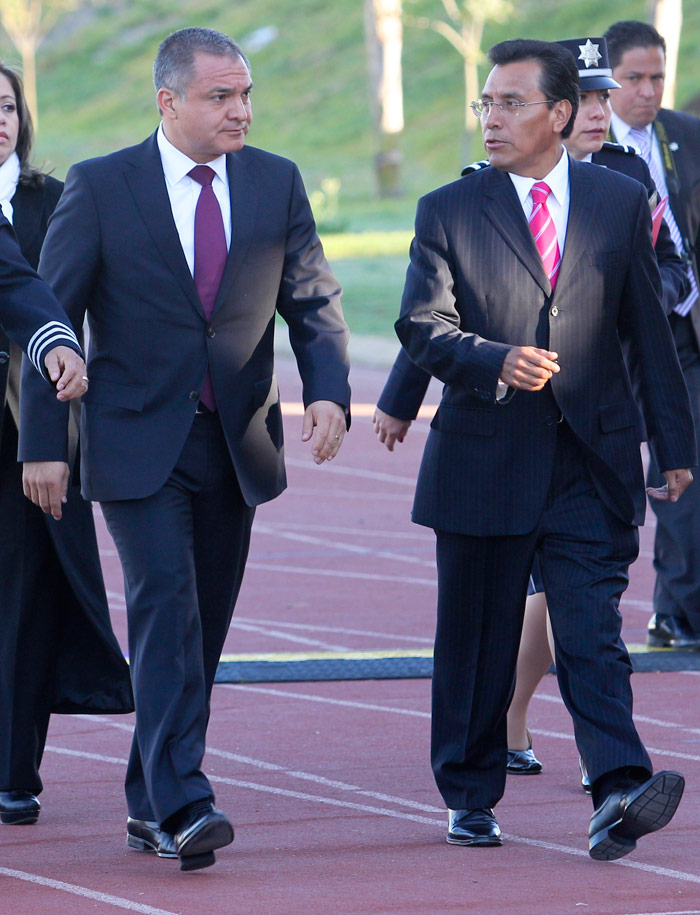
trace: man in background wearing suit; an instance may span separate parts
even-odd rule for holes
[[[276,311],[286,320],[303,383],[303,441],[313,438],[313,458],[318,465],[335,457],[349,422],[347,331],[340,305],[340,289],[325,260],[299,173],[294,163],[244,144],[251,121],[251,74],[245,54],[231,38],[209,29],[188,28],[163,40],[153,70],[162,122],[154,135],[138,146],[72,167],[44,244],[40,268],[75,321],[89,318],[91,390],[83,405],[81,432],[83,494],[100,502],[124,569],[136,728],[126,779],[128,845],[164,856],[178,855],[183,871],[214,864],[214,850],[234,840],[229,818],[213,807],[214,792],[201,768],[212,685],[244,570],[255,506],[278,495],[285,487],[281,410],[273,363],[273,336]],[[56,506],[55,477],[64,455],[48,455],[41,430],[46,420],[33,396],[37,389],[27,373],[22,395],[31,409],[23,423],[20,456],[25,462],[26,489],[46,511]]]
[[[438,601],[433,683],[432,762],[436,780],[449,812],[447,842],[466,845],[501,845],[500,831],[492,810],[504,791],[507,753],[506,714],[511,694],[529,574],[536,553],[540,560],[556,644],[558,682],[593,783],[594,812],[589,829],[589,853],[599,861],[619,858],[633,850],[638,838],[667,824],[678,806],[684,783],[680,773],[653,771],[633,723],[629,657],[620,636],[619,602],[638,551],[637,525],[644,521],[645,497],[639,448],[643,427],[621,351],[626,343],[650,441],[667,480],[653,495],[675,502],[690,482],[696,454],[690,407],[660,297],[661,285],[653,246],[646,188],[625,176],[569,159],[561,143],[571,130],[578,106],[578,73],[571,53],[558,44],[516,39],[496,45],[488,54],[494,66],[476,106],[491,167],[431,193],[420,201],[397,333],[409,356],[446,385],[431,427],[419,475],[412,519],[435,529],[437,537]]]
[[[635,21],[622,21],[614,24],[605,32],[614,76],[622,88],[611,95],[612,112],[611,131],[618,143],[633,145],[647,163],[661,198],[669,196],[664,215],[679,253],[685,262],[690,288],[689,294],[667,312],[690,398],[697,435],[700,443],[700,307],[698,303],[698,245],[700,241],[700,120],[690,115],[661,108],[665,71],[665,41],[651,25]],[[654,563],[657,574],[654,592],[654,614],[649,622],[648,643],[654,646],[700,650],[700,487],[693,487],[681,506],[653,503],[657,521],[654,550]],[[660,479],[659,469],[652,458],[647,483],[657,487]]]

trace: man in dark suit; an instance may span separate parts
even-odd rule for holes
[[[138,146],[72,167],[44,244],[40,268],[75,321],[89,318],[91,389],[84,402],[81,433],[83,493],[100,502],[124,569],[129,627],[130,660],[136,707],[136,732],[126,779],[129,845],[165,854],[178,853],[184,871],[213,864],[214,850],[233,841],[233,828],[224,814],[213,808],[214,793],[201,768],[212,684],[242,578],[255,506],[278,495],[285,487],[281,412],[273,362],[273,330],[276,311],[286,320],[303,383],[305,409],[302,440],[313,440],[313,459],[319,464],[335,457],[349,421],[347,331],[340,306],[340,290],[325,260],[298,170],[292,162],[244,144],[251,121],[249,64],[236,42],[214,30],[195,28],[174,33],[161,44],[153,70],[162,123],[154,135]],[[40,418],[23,423],[20,454],[33,500],[49,509],[56,504],[52,476],[64,455],[46,455]]]
[[[651,207],[656,206],[660,198],[645,162],[633,147],[605,141],[611,115],[610,100],[621,87],[612,77],[605,38],[584,38],[559,41],[573,53],[579,73],[579,108],[571,134],[563,142],[571,158],[612,169],[640,181],[647,189]],[[397,442],[402,442],[424,399],[431,375],[411,361],[402,348],[398,354],[379,398],[373,420],[378,439],[391,451]],[[671,313],[680,300],[685,298],[689,288],[683,263],[677,252],[666,223],[662,222],[655,247],[662,283],[662,303],[667,314]],[[461,174],[466,177],[490,165],[487,158],[465,167]]]
[[[698,245],[700,241],[700,120],[690,115],[661,108],[665,71],[665,41],[651,25],[634,21],[622,21],[610,26],[606,34],[614,76],[622,88],[611,96],[613,111],[611,131],[618,142],[633,145],[647,162],[661,197],[669,196],[665,216],[678,251],[685,263],[690,286],[688,296],[667,311],[690,399],[697,435],[700,442],[700,306],[698,302]],[[657,574],[654,592],[654,614],[649,623],[648,644],[679,649],[700,649],[700,487],[694,487],[677,511],[662,503],[655,503],[656,525],[654,563]],[[647,484],[657,486],[660,479],[658,465],[651,460]]]
[[[449,810],[448,842],[467,845],[500,845],[500,830],[491,809],[503,794],[506,768],[506,713],[511,693],[528,579],[535,554],[539,555],[554,633],[560,687],[593,783],[594,812],[589,829],[589,852],[597,860],[611,860],[629,853],[639,837],[668,824],[680,799],[684,782],[680,773],[652,773],[650,761],[633,724],[629,658],[620,636],[619,601],[638,550],[637,525],[643,521],[645,501],[639,446],[643,427],[622,355],[621,340],[630,348],[632,378],[638,389],[651,444],[667,479],[654,496],[676,501],[690,482],[696,455],[689,404],[660,297],[660,279],[651,240],[649,207],[645,188],[625,176],[568,159],[562,145],[578,110],[578,75],[571,53],[557,44],[520,40],[500,43],[488,52],[494,67],[476,104],[491,168],[429,194],[420,201],[397,334],[412,359],[446,384],[441,403],[431,426],[418,479],[413,519],[437,530],[438,613],[434,659],[432,762],[437,784]]]

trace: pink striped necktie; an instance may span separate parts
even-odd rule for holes
[[[532,186],[531,193],[533,201],[533,206],[529,220],[529,224],[546,273],[552,286],[552,292],[555,289],[561,260],[555,225],[547,206],[547,199],[552,189],[544,182],[537,182]]]

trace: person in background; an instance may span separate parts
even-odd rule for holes
[[[0,392],[3,396],[0,417],[0,516],[4,528],[0,543],[0,820],[5,824],[33,824],[39,816],[42,785],[39,770],[51,713],[121,713],[133,711],[128,667],[111,629],[91,506],[80,497],[78,485],[71,479],[62,521],[54,521],[23,496],[22,467],[17,461],[21,352],[0,330]],[[32,124],[19,75],[0,62],[0,203],[4,215],[12,224],[25,259],[36,269],[48,221],[61,194],[62,183],[31,166]]]
[[[618,142],[633,145],[647,163],[661,198],[669,196],[664,217],[686,269],[690,291],[668,310],[668,316],[691,402],[697,437],[700,444],[700,306],[698,302],[698,252],[700,248],[700,118],[661,107],[666,65],[664,39],[650,24],[634,21],[621,21],[611,25],[606,34],[614,77],[622,88],[611,96],[612,109],[611,133]],[[656,519],[654,566],[657,574],[653,597],[653,614],[649,622],[647,639],[650,646],[684,650],[700,650],[700,487],[693,487],[681,505],[672,507],[653,502]],[[646,484],[653,487],[659,485],[660,476],[658,466],[652,456]]]

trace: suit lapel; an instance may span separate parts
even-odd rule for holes
[[[252,171],[245,159],[245,151],[227,155],[227,168],[231,206],[231,243],[228,257],[214,308],[215,313],[229,297],[236,277],[244,264],[254,235],[254,226],[258,205],[258,192],[253,179]]]
[[[37,255],[41,245],[40,233],[42,228],[41,221],[43,202],[43,196],[40,190],[28,188],[22,184],[18,184],[15,194],[12,199],[13,214],[13,227],[21,248],[25,251],[30,251],[34,253],[33,248],[37,247]]]
[[[547,296],[551,295],[552,290],[515,188],[507,173],[491,168],[484,172],[485,193],[484,213],[508,246],[531,274]]]
[[[153,241],[154,245],[169,268],[173,273],[187,298],[200,314],[204,317],[203,309],[181,245],[173,217],[155,133],[142,144],[135,148],[130,167],[125,168],[125,179],[130,189],[137,207]]]
[[[576,264],[588,246],[592,231],[594,214],[597,206],[597,197],[594,192],[595,187],[594,176],[595,178],[594,166],[569,159],[570,201],[564,251],[557,283],[564,289]]]

